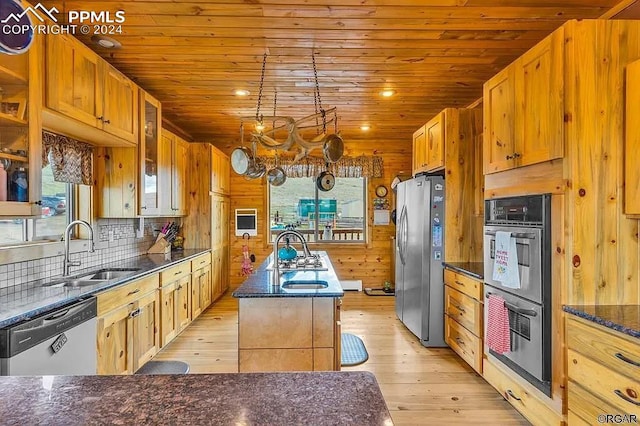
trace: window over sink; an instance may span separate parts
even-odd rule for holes
[[[270,241],[274,242],[278,235],[288,227],[292,227],[303,234],[309,243],[353,243],[366,241],[366,178],[336,178],[334,189],[325,192],[318,189],[315,178],[303,178],[288,178],[281,187],[269,186],[269,215]]]

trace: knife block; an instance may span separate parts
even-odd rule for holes
[[[155,243],[148,249],[147,253],[152,254],[157,253],[166,254],[170,253],[171,249],[171,244],[164,238],[165,234],[160,233],[157,238]]]

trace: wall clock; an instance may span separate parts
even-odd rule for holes
[[[379,185],[375,190],[376,196],[381,197],[386,197],[388,191],[385,185]]]

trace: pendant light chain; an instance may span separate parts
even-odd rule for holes
[[[315,80],[317,99],[320,112],[322,117],[323,123],[323,133],[326,133],[326,115],[325,111],[322,107],[322,105],[319,87],[318,77],[315,59],[315,53],[312,53],[312,58],[313,68]]]
[[[261,74],[261,78],[260,82],[258,98],[257,103],[256,118],[256,122],[262,123],[262,117],[260,114],[260,108],[263,90],[264,79],[265,75],[265,71],[267,58],[267,54],[265,53],[263,57],[262,69]]]

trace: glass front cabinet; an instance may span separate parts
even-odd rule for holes
[[[160,160],[160,148],[159,144],[160,140],[161,118],[161,106],[160,102],[145,92],[141,90],[140,101],[141,127],[139,147],[140,151],[140,165],[141,175],[139,189],[140,187],[140,216],[158,215],[160,207],[158,178],[159,174]]]
[[[41,151],[42,139],[40,114],[42,99],[42,73],[37,72],[41,67],[40,61],[42,50],[42,38],[38,36],[27,53],[16,55],[0,54],[0,216],[33,216],[43,214],[40,200],[41,164]]]

